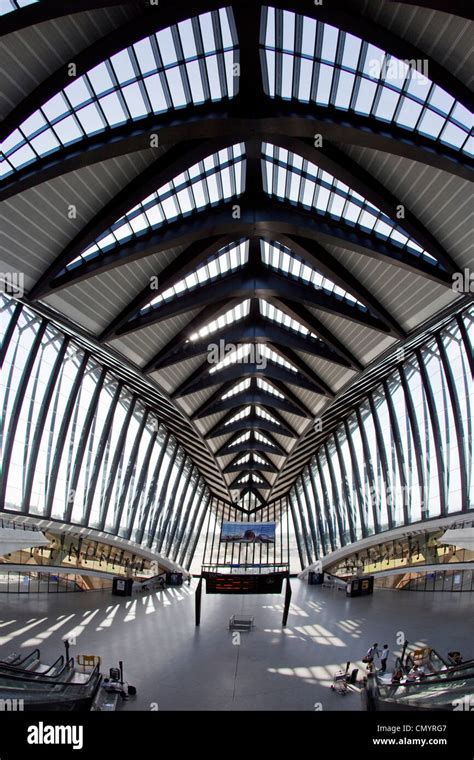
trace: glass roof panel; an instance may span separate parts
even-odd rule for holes
[[[472,156],[472,147],[468,141],[473,125],[473,115],[444,90],[429,79],[422,60],[401,60],[351,34],[325,23],[287,11],[268,7],[266,11],[263,31],[264,73],[265,90],[269,96],[315,103],[376,118],[386,122],[396,122],[399,126],[419,133]],[[444,128],[451,123],[458,131]],[[295,27],[303,31],[295,34]]]
[[[259,304],[260,312],[265,318],[275,322],[280,325],[288,328],[303,335],[308,336],[320,342],[322,342],[316,335],[307,328],[284,312],[263,299],[259,299]]]
[[[0,0],[0,16],[3,16],[27,6],[36,3],[41,0]]]
[[[311,284],[317,289],[323,289],[326,293],[335,295],[338,298],[356,306],[363,311],[367,311],[367,307],[355,298],[348,292],[338,286],[326,277],[310,267],[299,257],[283,245],[275,241],[262,241],[261,252],[263,263],[274,270],[289,274],[301,280],[306,284]]]
[[[251,383],[251,378],[247,378],[239,382],[228,391],[221,396],[221,400],[225,400],[233,396],[246,390],[250,387]]]
[[[235,178],[234,188],[236,197],[243,192],[242,183],[237,181],[236,167],[245,161],[245,144],[236,144],[196,164],[181,174],[176,179],[160,188],[131,209],[100,235],[93,244],[67,265],[66,269],[70,269],[78,265],[85,259],[99,255],[100,251],[107,251],[125,241],[150,231],[194,211],[229,200],[222,191],[220,183],[210,186],[210,181],[219,177],[225,166]],[[184,192],[188,193],[185,200]],[[246,175],[241,173],[241,178]]]
[[[257,377],[257,387],[261,390],[282,399],[286,397],[272,385],[262,378]]]
[[[29,117],[5,140],[1,148],[3,154],[0,158],[0,178],[6,177],[15,171],[64,146],[121,124],[190,105],[236,97],[239,79],[231,74],[236,58],[236,41],[233,34],[234,22],[231,8],[222,8],[186,21],[145,37],[97,65],[76,79],[32,115],[43,122],[32,134],[28,127]],[[0,16],[30,3],[1,0]],[[51,129],[56,140],[33,142],[33,138]]]
[[[394,221],[367,200],[331,175],[314,164],[304,159],[300,168],[301,157],[295,162],[296,156],[277,146],[267,143],[262,143],[262,176],[264,180],[264,190],[269,195],[332,218],[344,223],[351,227],[355,226],[366,232],[373,231],[381,238],[389,241],[434,265],[438,265],[437,260],[427,251],[423,249]],[[298,177],[298,196],[289,194],[287,190],[294,175]],[[398,238],[394,236],[396,232],[405,234],[406,242],[402,247]],[[273,170],[270,174],[266,168],[265,164],[270,164]],[[275,179],[275,168],[279,173]],[[371,212],[367,218],[368,208]]]

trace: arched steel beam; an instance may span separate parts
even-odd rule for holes
[[[290,347],[284,347],[270,342],[266,339],[265,344],[281,357],[285,361],[290,363],[297,369],[299,374],[317,387],[323,390],[326,395],[330,396],[334,395],[332,390]],[[190,376],[183,381],[175,392],[179,394],[186,392],[189,387],[195,387],[201,381],[208,381],[210,372],[210,360],[204,362],[192,372]],[[266,365],[266,357],[262,356],[257,360],[251,357],[251,363],[260,366],[261,370],[265,371]],[[241,362],[237,362],[237,366],[247,366],[243,359]],[[219,374],[226,369],[216,373]]]
[[[308,418],[312,418],[314,416],[310,410],[284,383],[279,381],[275,378],[265,377],[265,381],[283,395],[284,399],[274,396],[259,389],[257,383],[257,378],[252,376],[250,388],[254,392],[264,394],[266,404],[270,406],[277,406],[277,404],[272,404],[271,399],[282,402],[286,401],[291,405],[291,409],[284,406],[278,407],[291,413]],[[239,379],[231,379],[225,383],[204,402],[190,415],[190,419],[194,420],[212,414],[214,405],[216,405],[216,411],[219,411],[218,404],[230,402],[233,396],[223,401],[221,397],[230,390],[238,383]],[[229,408],[223,405],[223,409]],[[236,393],[236,398],[240,395]]]
[[[241,490],[240,495],[240,499],[242,499],[247,495],[253,495],[260,505],[264,506],[266,505],[266,501],[260,493],[254,488],[253,488],[247,486]],[[259,509],[263,507],[259,507],[249,510],[244,509],[243,511],[246,513],[251,514]]]
[[[365,16],[348,12],[346,0],[336,0],[313,7],[305,0],[274,0],[271,6],[293,11],[335,26],[373,44],[399,59],[427,59],[431,79],[467,107],[473,109],[473,97],[468,87],[424,51]],[[143,13],[137,18],[121,26],[76,55],[74,59],[79,76],[107,58],[146,36],[189,18],[224,6],[223,0],[202,0],[198,7],[188,5],[183,7],[174,0],[161,0],[158,7],[138,0],[136,5],[143,8]],[[241,71],[245,73],[247,57],[250,82],[254,81],[256,70],[255,63],[254,41],[260,39],[259,28],[259,9],[254,0],[240,0],[233,9],[239,42]],[[19,123],[71,82],[67,64],[58,69],[22,101],[5,120],[8,132],[12,131]],[[24,26],[71,13],[70,4],[54,0],[43,1],[7,15],[0,24],[0,34],[7,34]],[[104,6],[103,0],[75,0],[74,11]],[[459,5],[468,4],[466,0],[453,0],[455,10]],[[121,4],[120,0],[111,0],[105,5]],[[420,0],[424,2],[444,2],[444,0]],[[245,40],[249,40],[250,56]],[[6,135],[0,132],[0,141]]]
[[[227,344],[232,343],[265,343],[270,342],[287,346],[347,367],[351,366],[349,362],[321,341],[261,317],[253,319],[249,316],[224,327],[201,340],[184,342],[176,345],[162,361],[155,363],[155,369],[160,369],[209,352],[209,345],[218,343],[222,340]]]
[[[325,396],[333,395],[313,381],[309,380],[299,372],[295,372],[268,361],[264,370],[260,364],[252,363],[242,364],[233,364],[215,373],[209,373],[204,377],[199,378],[196,382],[192,383],[189,379],[180,384],[171,395],[173,399],[199,391],[216,385],[220,385],[230,380],[241,380],[247,377],[258,376],[270,378],[295,385]]]
[[[168,344],[167,344],[145,364],[141,371],[145,374],[149,374],[155,371],[162,357],[168,353],[175,341],[178,344],[188,340],[191,335],[207,325],[212,321],[241,303],[242,298],[226,299],[228,298],[210,304],[203,309],[193,318],[191,322],[181,329]]]
[[[222,470],[224,474],[241,471],[243,467],[248,470],[252,469],[266,471],[276,474],[279,470],[264,453],[257,455],[265,461],[261,462],[254,458],[253,452],[249,452],[250,460],[242,464],[238,463],[242,458],[242,454],[237,454]]]
[[[336,338],[315,315],[304,306],[287,298],[279,297],[270,297],[268,301],[294,319],[319,337],[328,345],[329,345],[342,356],[345,357],[351,368],[362,371],[364,367],[349,349]]]
[[[104,341],[113,336],[116,330],[123,326],[131,316],[152,300],[161,295],[189,273],[195,267],[214,256],[230,240],[225,236],[213,238],[198,240],[190,245],[167,266],[157,274],[158,282],[158,288],[153,287],[152,279],[140,292],[112,321],[102,332],[98,339]]]
[[[44,286],[60,272],[66,264],[78,256],[105,231],[132,208],[195,164],[203,160],[214,153],[228,146],[228,139],[218,140],[188,140],[181,144],[172,147],[160,156],[142,172],[123,188],[93,216],[48,268],[32,289],[29,295],[30,299],[35,299],[43,290]],[[183,254],[183,264],[193,260],[191,255]],[[173,269],[170,264],[170,275]]]
[[[105,8],[117,5],[124,5],[124,0],[76,0],[72,3],[61,0],[42,0],[11,12],[0,18],[0,36],[4,36],[24,29],[34,25],[69,15]],[[136,1],[127,3],[138,10],[150,9],[150,5],[142,0],[134,0]]]
[[[287,400],[266,392],[257,388],[255,390],[251,389],[242,392],[223,400],[219,398],[210,406],[191,415],[191,419],[198,419],[225,411],[237,409],[250,404],[257,404],[266,408],[274,415],[276,410],[285,411],[293,415],[307,417],[300,409]],[[217,394],[220,396],[221,392]]]
[[[450,15],[460,16],[469,19],[474,19],[474,9],[471,0],[450,0],[449,4],[447,4],[446,0],[388,0],[389,3],[393,3],[395,6],[402,4],[412,6],[417,6],[446,13]]]
[[[261,450],[265,452],[281,456],[287,456],[288,452],[282,445],[275,440],[272,434],[266,432],[264,437],[269,441],[271,445],[258,440],[255,435],[255,431],[251,430],[249,439],[239,444],[233,445],[242,435],[240,432],[233,435],[215,452],[215,456],[219,457],[234,453],[238,451]]]
[[[117,336],[127,334],[178,315],[226,298],[236,297],[241,300],[260,297],[265,298],[276,297],[307,304],[311,306],[345,318],[386,333],[392,332],[387,324],[367,311],[362,310],[355,304],[346,302],[327,292],[303,281],[263,267],[258,274],[246,266],[212,282],[204,283],[199,287],[179,294],[172,300],[163,302],[129,321],[116,332]]]
[[[452,273],[458,269],[455,263],[437,239],[429,232],[415,215],[380,182],[349,156],[326,140],[321,148],[314,148],[314,140],[278,136],[268,141],[272,144],[296,154],[337,178],[376,206],[394,221],[398,221],[401,227],[420,245],[432,255]],[[403,206],[404,218],[397,218],[399,206]]]
[[[269,432],[286,437],[294,439],[298,437],[295,433],[287,428],[260,417],[254,414],[232,423],[226,426],[222,426],[206,433],[204,437],[208,440],[230,434],[236,432],[245,432],[249,430],[253,430]]]
[[[150,148],[152,135],[162,145],[171,145],[188,139],[191,133],[196,140],[226,137],[233,142],[244,141],[250,137],[270,141],[275,134],[314,139],[316,133],[322,135],[323,143],[327,140],[374,149],[423,163],[469,180],[473,178],[474,161],[458,151],[393,124],[388,124],[373,117],[367,117],[309,104],[268,99],[263,116],[255,119],[231,100],[195,106],[175,112],[145,118],[136,123],[127,124],[95,135],[65,147],[20,169],[0,182],[0,200],[4,200],[44,182],[105,160]]]
[[[45,275],[32,292],[36,298],[50,292],[140,258],[180,245],[188,245],[199,239],[229,234],[236,239],[251,235],[277,241],[280,233],[340,246],[393,264],[428,277],[451,288],[453,278],[445,269],[418,258],[372,232],[368,233],[325,215],[318,215],[258,193],[245,192],[232,202],[201,211],[163,226],[91,259],[69,271],[64,271],[52,281]],[[240,218],[233,218],[231,208],[237,202],[240,208]],[[345,289],[351,291],[350,286],[346,285]],[[57,268],[57,261],[51,267]]]
[[[262,404],[242,404],[241,408],[252,407],[250,414],[246,417],[242,418],[239,422],[246,423],[250,421],[257,422],[260,420],[264,421],[264,418],[258,416],[254,407],[258,406],[269,414],[276,422],[280,424],[282,430],[286,430],[286,433],[293,438],[300,436],[289,423],[280,415],[274,410],[268,408]],[[236,414],[236,410],[230,410],[214,425],[203,435],[205,439],[227,434],[231,429],[228,424]],[[274,432],[279,433],[278,426],[271,428]],[[255,428],[255,425],[250,426]]]
[[[266,478],[259,470],[255,471],[251,470],[248,472],[245,470],[239,475],[230,483],[229,488],[230,490],[234,490],[247,487],[262,490],[270,490],[272,486]],[[253,478],[252,476],[253,471],[261,478],[263,482],[261,483]],[[251,475],[248,481],[243,483],[239,481],[247,474]]]
[[[304,259],[311,267],[316,269],[337,285],[350,293],[366,306],[383,322],[390,326],[392,332],[400,338],[406,338],[406,332],[393,316],[378,300],[351,272],[326,249],[315,240],[311,241],[294,235],[280,235],[278,241],[287,247],[296,255]]]

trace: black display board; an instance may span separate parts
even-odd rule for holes
[[[236,574],[206,573],[202,575],[206,581],[206,592],[209,594],[258,594],[281,593],[282,589],[283,579],[288,575],[284,573],[253,574]]]

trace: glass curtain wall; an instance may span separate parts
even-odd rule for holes
[[[77,346],[52,323],[5,296],[1,296],[2,367],[0,388],[2,476],[0,486],[0,509],[12,513],[27,514],[100,530],[135,542],[180,562],[190,564],[200,515],[210,497],[209,490],[193,462],[152,410],[88,352]]]
[[[470,307],[429,338],[423,346],[403,356],[398,366],[347,415],[320,445],[289,494],[290,512],[303,567],[354,541],[404,525],[465,512],[473,509],[473,394],[471,365],[474,310]]]

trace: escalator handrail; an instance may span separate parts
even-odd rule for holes
[[[68,681],[63,681],[55,680],[50,676],[43,677],[43,673],[25,673],[25,671],[8,673],[0,673],[0,689],[2,675],[9,679],[17,681],[32,681],[38,683],[45,683],[56,686],[60,686],[80,688],[84,688],[88,686],[95,677],[100,676],[100,668],[99,663],[96,664],[87,681],[80,683],[75,683]],[[68,665],[74,662],[73,658],[69,658]],[[61,674],[64,672],[65,668],[63,668]]]

